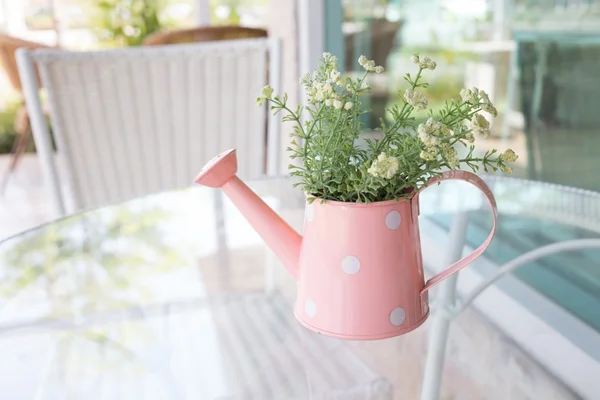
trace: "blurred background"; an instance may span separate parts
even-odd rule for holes
[[[308,58],[324,49],[337,55],[345,72],[352,73],[358,66],[356,59],[363,54],[386,67],[386,73],[373,83],[375,89],[370,99],[373,112],[367,122],[373,127],[385,114],[384,109],[398,101],[396,93],[402,86],[404,73],[412,68],[408,57],[415,52],[429,55],[438,62],[439,68],[431,74],[430,103],[441,107],[444,99],[454,96],[465,86],[475,86],[487,90],[499,111],[499,116],[493,123],[494,136],[484,146],[512,147],[520,155],[515,176],[596,190],[600,189],[600,181],[596,177],[600,116],[594,96],[600,83],[596,72],[600,56],[600,1],[587,0],[352,0],[316,2],[322,9],[315,11],[316,5],[307,6],[309,15],[290,24],[290,16],[298,15],[304,6],[301,1],[237,0],[30,0],[18,1],[0,0],[0,29],[6,34],[35,42],[72,49],[89,49],[140,45],[151,35],[163,30],[188,28],[201,25],[238,25],[265,29],[285,38],[285,89],[298,98],[297,77],[314,63],[311,58],[303,62],[302,41]],[[0,154],[10,153],[17,136],[14,122],[22,100],[20,91],[14,88],[7,74],[0,71]]]

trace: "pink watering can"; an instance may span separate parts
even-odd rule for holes
[[[298,283],[298,288],[295,315],[298,321],[308,329],[330,336],[350,340],[371,340],[388,338],[406,333],[420,326],[429,315],[428,290],[444,279],[457,272],[481,255],[491,242],[496,228],[497,211],[493,195],[483,180],[474,174],[466,171],[447,171],[440,177],[432,179],[428,184],[451,179],[467,181],[482,191],[492,207],[494,221],[491,233],[482,245],[470,254],[425,282],[422,263],[418,222],[419,209],[418,192],[409,199],[395,200],[364,204],[317,200],[306,206],[303,237],[297,233],[238,178],[236,152],[232,149],[217,156],[205,166],[194,182],[214,188],[220,187],[274,252]]]

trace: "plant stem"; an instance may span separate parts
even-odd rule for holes
[[[405,112],[408,116],[413,109],[413,107],[409,105],[405,100],[403,107],[399,114],[399,116],[392,127],[385,132],[384,137],[380,140],[376,149],[378,153],[381,151],[383,146],[389,141],[389,137],[388,132],[394,132],[399,129],[401,124],[405,117]],[[411,90],[414,90],[417,86],[423,70],[422,68],[419,68],[417,75],[411,86]]]
[[[300,122],[299,116],[294,112],[288,108],[286,104],[282,103],[281,104],[281,108],[287,111],[289,115],[293,116],[294,121],[299,125],[301,130],[302,130],[302,132],[306,137],[306,131],[305,133],[304,128]]]
[[[325,157],[325,155],[333,137],[336,132],[336,129],[342,116],[343,112],[341,109],[339,113],[337,119],[326,143],[322,154],[321,157],[319,168],[319,172],[322,179],[323,168],[323,164]]]

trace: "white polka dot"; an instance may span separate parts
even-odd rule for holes
[[[403,308],[399,307],[396,307],[390,314],[390,320],[391,324],[395,326],[399,326],[404,322],[405,318],[405,312]]]
[[[360,262],[358,258],[353,256],[346,256],[342,261],[342,268],[344,272],[350,275],[354,275],[355,274],[359,271],[360,267]]]
[[[389,212],[386,216],[385,221],[386,225],[390,230],[394,230],[396,229],[400,226],[401,220],[401,215],[398,211],[394,210]]]
[[[310,299],[307,299],[305,303],[305,310],[306,314],[310,317],[314,317],[316,314],[316,305],[314,301]]]
[[[306,218],[307,221],[312,222],[314,219],[314,208],[312,204],[307,204],[305,212]]]

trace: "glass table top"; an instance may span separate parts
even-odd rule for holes
[[[183,399],[295,399],[316,398],[371,399],[417,398],[426,344],[427,325],[399,338],[373,342],[346,342],[317,335],[301,327],[293,318],[294,282],[230,202],[215,190],[197,187],[145,197],[64,218],[0,242],[0,391],[14,399]],[[500,213],[498,234],[484,257],[498,265],[549,242],[600,236],[600,197],[594,193],[522,180],[486,177],[497,198]],[[600,251],[589,250],[573,254],[560,254],[526,266],[515,274],[519,279],[596,331],[600,331]],[[464,211],[470,214],[466,245],[474,247],[481,243],[491,227],[491,212],[477,191],[464,183],[452,182],[427,189],[420,197],[422,236],[431,236],[443,245],[453,212]],[[285,178],[252,182],[251,187],[296,229],[301,230],[304,216],[304,197]],[[561,398],[578,398],[540,367],[541,385]],[[447,379],[442,391],[462,398],[478,388]],[[463,322],[487,324],[480,317],[469,315]],[[519,349],[514,350],[515,357],[523,357]]]

